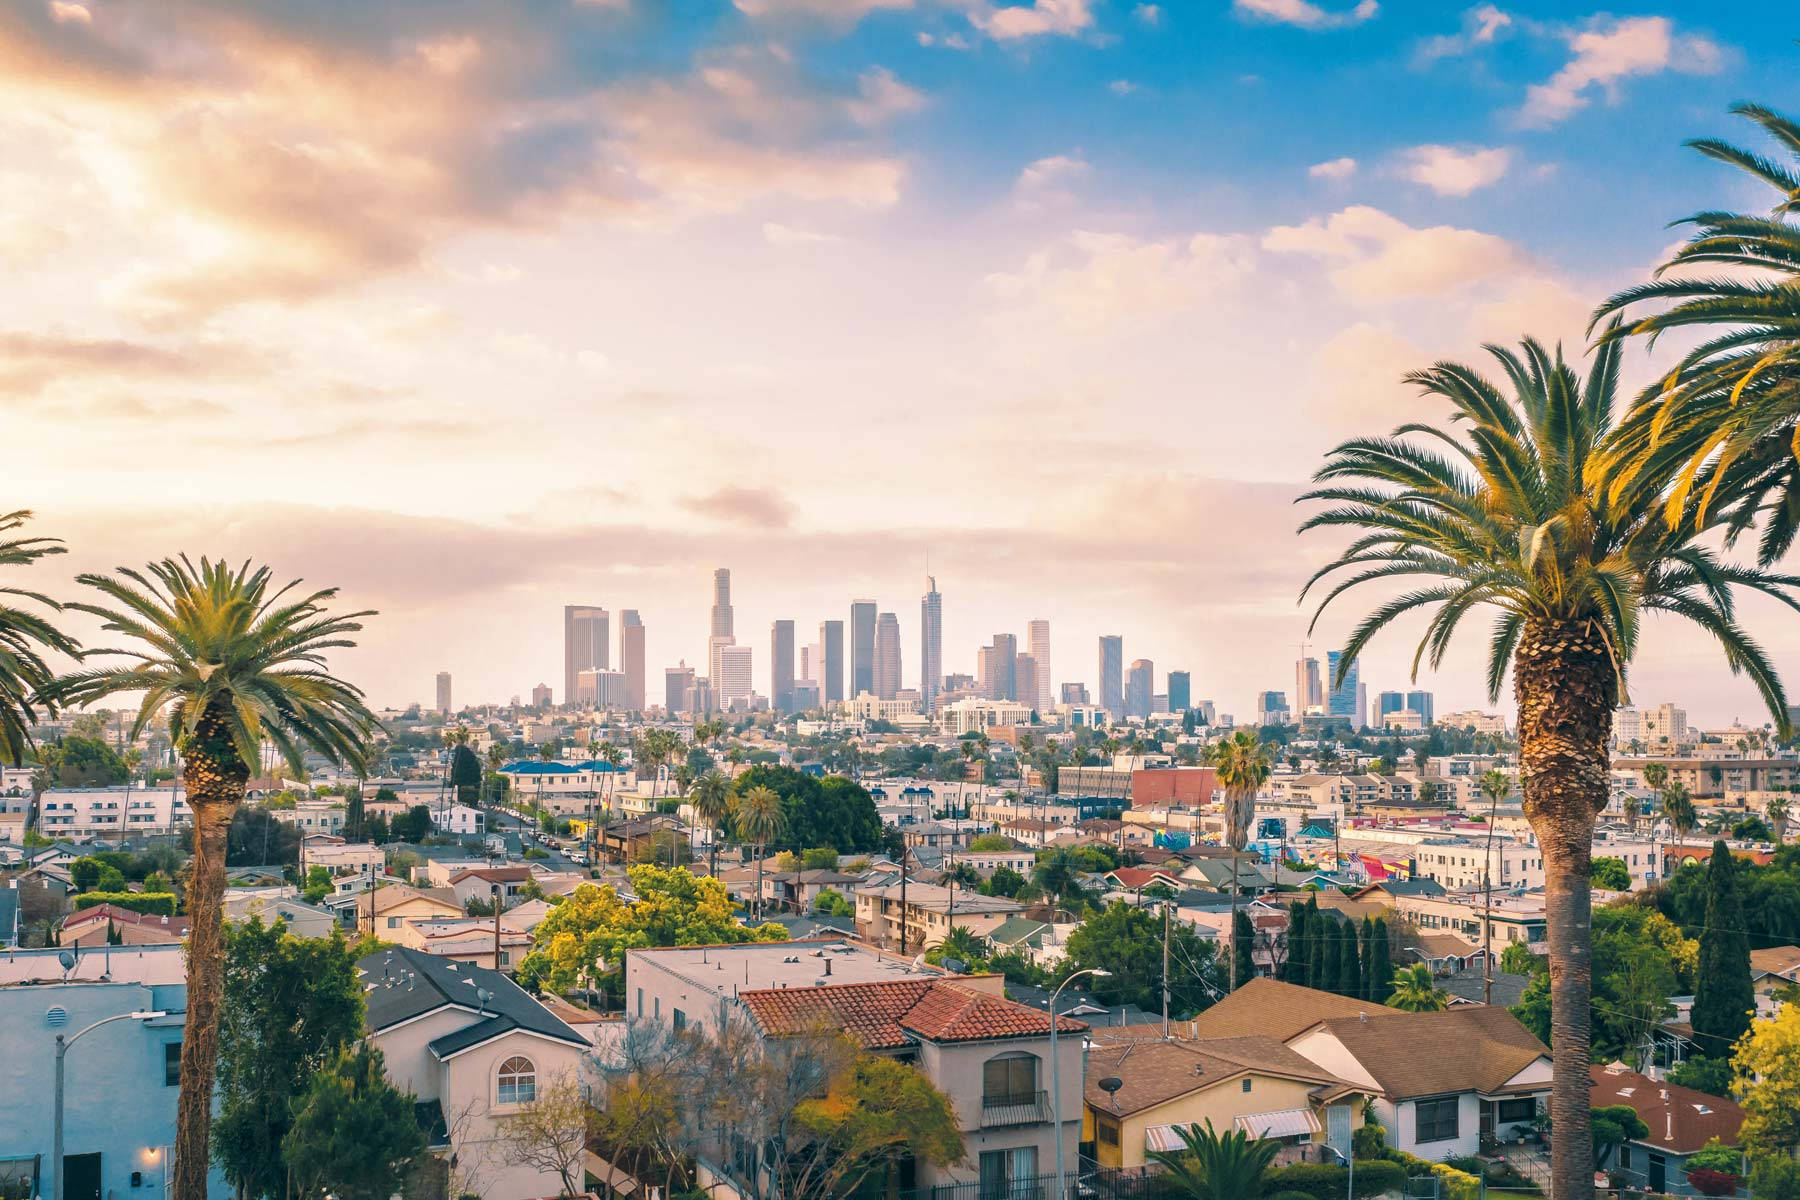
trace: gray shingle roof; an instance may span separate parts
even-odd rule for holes
[[[440,1059],[516,1028],[586,1047],[586,1040],[503,974],[481,967],[459,963],[404,947],[390,947],[364,957],[357,963],[364,985],[367,1009],[366,1022],[371,1031],[378,1031],[447,1006],[471,1010],[471,1024],[433,1040],[429,1047]],[[484,1000],[477,995],[483,989],[490,995]]]

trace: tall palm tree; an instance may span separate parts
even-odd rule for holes
[[[786,827],[786,818],[780,795],[767,785],[758,785],[737,796],[734,806],[734,816],[738,832],[756,846],[757,862],[756,915],[759,921],[764,911],[763,880],[765,851],[769,843],[780,836]]]
[[[38,722],[40,701],[47,716],[55,712],[51,702],[42,698],[55,676],[42,654],[45,650],[75,656],[80,652],[76,641],[60,632],[46,617],[13,604],[15,600],[55,611],[60,606],[44,594],[15,587],[0,587],[0,760],[18,767],[31,743],[30,730]],[[59,540],[43,537],[10,537],[33,516],[28,510],[0,514],[0,567],[28,566],[42,558],[67,552]]]
[[[1217,780],[1225,792],[1226,836],[1231,849],[1232,877],[1230,886],[1231,926],[1235,939],[1240,888],[1240,857],[1254,819],[1254,803],[1257,792],[1269,777],[1273,762],[1268,750],[1255,731],[1244,729],[1225,737],[1211,747],[1211,758]],[[1232,953],[1230,987],[1234,992],[1241,982],[1237,977],[1238,954]]]
[[[1669,497],[1668,517],[1708,522],[1717,509],[1729,509],[1728,532],[1740,533],[1766,514],[1758,555],[1765,565],[1783,556],[1800,528],[1800,289],[1800,123],[1755,104],[1738,104],[1731,111],[1750,120],[1777,144],[1784,162],[1710,138],[1687,143],[1703,155],[1735,167],[1774,189],[1770,208],[1758,214],[1708,210],[1685,218],[1695,231],[1647,283],[1617,293],[1599,307],[1595,322],[1644,302],[1659,306],[1651,315],[1630,318],[1608,330],[1610,339],[1692,329],[1704,336],[1676,367],[1639,397],[1614,447],[1625,477],[1637,472],[1677,479]],[[1689,268],[1725,268],[1708,276],[1695,275]],[[1701,505],[1687,504],[1690,492],[1703,496]]]
[[[1441,1011],[1448,1007],[1448,994],[1437,986],[1428,967],[1422,963],[1398,970],[1393,977],[1393,990],[1386,1002],[1387,1006],[1410,1012]]]
[[[189,920],[185,1033],[181,1051],[173,1195],[177,1200],[204,1200],[223,970],[222,912],[227,832],[265,738],[297,773],[308,749],[359,772],[366,769],[370,740],[378,725],[358,689],[329,673],[325,653],[350,646],[368,611],[334,614],[325,607],[337,590],[297,592],[298,581],[274,588],[268,567],[231,567],[202,558],[197,566],[184,556],[106,575],[80,574],[77,581],[101,593],[102,602],[67,605],[100,618],[107,633],[122,635],[135,645],[86,651],[82,657],[117,656],[133,661],[123,665],[80,670],[57,681],[49,691],[59,702],[84,704],[127,692],[143,696],[130,736],[135,739],[148,723],[167,712],[171,742],[182,758],[184,785],[194,824],[194,853],[186,891]]]
[[[1497,700],[1510,666],[1517,703],[1523,804],[1544,858],[1553,1017],[1553,1190],[1560,1200],[1590,1200],[1592,1190],[1589,1088],[1591,961],[1589,865],[1595,820],[1608,803],[1608,746],[1613,707],[1627,699],[1626,677],[1646,611],[1666,612],[1702,627],[1721,647],[1730,668],[1749,674],[1774,715],[1785,721],[1785,696],[1770,660],[1736,621],[1733,589],[1749,587],[1794,605],[1795,578],[1723,562],[1702,539],[1713,526],[1697,520],[1695,497],[1682,500],[1680,520],[1664,520],[1666,493],[1647,472],[1621,479],[1617,461],[1602,456],[1611,434],[1620,345],[1602,344],[1585,381],[1556,353],[1528,340],[1519,352],[1490,347],[1511,386],[1510,396],[1467,366],[1448,362],[1407,376],[1407,381],[1450,404],[1456,429],[1407,424],[1390,437],[1353,439],[1332,451],[1306,499],[1329,505],[1301,527],[1349,530],[1354,537],[1338,558],[1316,574],[1307,589],[1338,573],[1319,610],[1359,584],[1425,576],[1415,588],[1386,599],[1360,622],[1346,643],[1340,663],[1351,664],[1375,635],[1403,615],[1433,610],[1414,659],[1437,668],[1464,618],[1478,608],[1497,611],[1486,672],[1490,698]]]
[[[1483,931],[1484,965],[1484,1003],[1491,1004],[1493,975],[1492,950],[1492,887],[1493,847],[1499,800],[1510,794],[1513,782],[1502,770],[1490,769],[1481,776],[1478,783],[1479,790],[1490,802],[1487,824],[1483,868],[1484,910]]]
[[[1770,798],[1766,805],[1766,816],[1774,836],[1774,841],[1779,848],[1784,842],[1787,823],[1790,813],[1789,801],[1785,797],[1777,795]]]
[[[718,845],[720,834],[725,821],[732,815],[734,808],[729,779],[715,767],[700,774],[689,791],[689,800],[696,814],[709,828],[710,874],[717,878]]]
[[[1663,808],[1670,820],[1676,842],[1681,844],[1698,823],[1698,816],[1690,794],[1685,785],[1677,780],[1669,783],[1664,789],[1662,795]]]
[[[1174,1126],[1184,1145],[1177,1151],[1152,1150],[1148,1156],[1163,1167],[1170,1192],[1184,1200],[1253,1200],[1262,1194],[1264,1176],[1280,1149],[1280,1143],[1271,1139],[1253,1139],[1241,1130],[1232,1129],[1221,1136],[1208,1118],[1203,1127],[1193,1124]]]

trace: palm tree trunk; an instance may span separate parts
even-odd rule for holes
[[[195,827],[194,851],[185,897],[190,921],[186,954],[186,1015],[180,1057],[177,1129],[171,1191],[174,1200],[206,1200],[210,1134],[223,980],[223,899],[228,831],[233,814],[244,796],[248,770],[228,748],[222,756],[209,753],[209,743],[229,745],[220,722],[210,711],[203,716],[185,751],[184,784]]]
[[[1590,1095],[1592,949],[1590,871],[1594,823],[1608,801],[1608,739],[1618,690],[1610,651],[1595,621],[1528,619],[1513,663],[1519,715],[1520,755],[1524,809],[1540,844],[1545,868],[1553,1066],[1551,1194],[1559,1200],[1591,1200],[1594,1195]]]

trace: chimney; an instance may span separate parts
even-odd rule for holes
[[[824,973],[828,978],[832,973],[832,962],[828,957],[824,961]]]

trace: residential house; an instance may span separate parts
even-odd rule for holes
[[[109,936],[118,938],[118,944],[131,946],[146,945],[180,945],[187,936],[189,922],[188,917],[141,913],[109,904],[100,904],[76,910],[63,920],[60,930],[60,945],[91,947],[108,945]]]
[[[559,1194],[562,1182],[556,1173],[508,1163],[498,1139],[505,1120],[562,1080],[577,1080],[590,1042],[501,973],[401,947],[389,947],[358,960],[366,1003],[366,1023],[371,1041],[383,1051],[389,1079],[418,1096],[433,1151],[449,1165],[452,1192],[480,1195],[486,1200],[527,1200]]]
[[[332,876],[335,895],[346,895],[372,888],[384,871],[385,857],[381,847],[363,843],[346,843],[341,838],[320,834],[302,837],[298,858],[300,876],[303,880],[313,866],[324,867]]]
[[[465,910],[471,902],[490,904],[498,894],[502,907],[509,907],[525,898],[523,892],[534,877],[530,867],[521,866],[483,867],[462,871],[449,878],[448,886]]]
[[[1760,996],[1771,997],[1778,991],[1800,983],[1800,947],[1788,945],[1750,950],[1750,965],[1754,989]]]
[[[183,788],[173,785],[145,786],[127,785],[116,787],[49,789],[40,794],[38,805],[38,829],[47,837],[80,839],[98,837],[114,841],[149,835],[174,833],[192,819]]]
[[[855,892],[856,926],[859,937],[878,946],[899,945],[904,938],[907,949],[920,952],[944,940],[952,928],[963,928],[983,938],[1009,918],[1025,912],[1023,903],[1002,897],[989,897],[966,889],[914,882],[908,886],[864,887]]]
[[[765,907],[799,913],[810,912],[824,891],[829,890],[845,895],[862,880],[862,876],[848,874],[832,869],[815,868],[792,871],[764,871],[763,878]]]
[[[466,915],[454,892],[447,888],[422,889],[399,883],[388,884],[354,895],[331,905],[338,911],[340,922],[349,929],[374,935],[386,941],[396,941],[403,927],[412,921],[461,917]]]
[[[268,889],[227,889],[224,900],[225,917],[227,921],[245,921],[255,917],[267,926],[281,920],[288,931],[299,937],[313,938],[329,936],[333,929],[339,927],[338,915],[330,909],[300,901],[288,887],[289,895],[267,894]]]
[[[1724,1146],[1737,1147],[1744,1112],[1734,1101],[1647,1077],[1616,1062],[1609,1065],[1596,1064],[1590,1067],[1592,1107],[1630,1106],[1646,1124],[1648,1133],[1621,1146],[1611,1165],[1642,1178],[1649,1192],[1683,1196],[1699,1194],[1685,1178],[1685,1160],[1716,1137]]]

